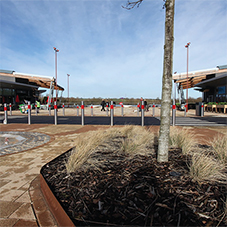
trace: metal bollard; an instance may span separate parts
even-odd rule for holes
[[[93,116],[93,105],[91,103],[91,116]]]
[[[10,110],[10,116],[12,116],[12,107],[11,103],[9,104]]]
[[[142,101],[141,110],[141,126],[144,126],[144,101]]]
[[[35,104],[35,105],[36,117],[38,112],[37,105],[37,104]]]
[[[51,116],[51,106],[50,103],[48,109],[49,107],[49,116]]]
[[[7,105],[8,104],[4,103],[4,113],[5,119],[3,120],[3,124],[7,124],[7,116],[8,118],[7,109]]]
[[[176,118],[176,106],[174,103],[172,106],[172,126],[175,126]]]
[[[54,115],[55,125],[57,125],[57,102],[55,100],[54,105]]]
[[[152,106],[153,108],[153,118],[155,115],[155,106],[154,102]]]
[[[28,123],[30,126],[31,122],[31,105],[29,100],[28,102]]]
[[[110,110],[111,122],[111,126],[113,126],[114,122],[113,118],[114,116],[114,112],[113,101],[111,101]]]
[[[106,114],[108,117],[108,110],[109,112],[108,106],[107,104],[106,107]]]
[[[63,116],[65,116],[65,107],[64,102],[62,106],[63,110]],[[68,106],[69,108],[69,105]]]
[[[124,115],[124,108],[122,103],[121,108],[121,113],[123,117]]]
[[[139,116],[139,102],[137,105],[137,116]]]
[[[84,125],[84,103],[85,102],[81,101],[81,123],[83,127]]]
[[[201,117],[204,117],[204,103],[202,103],[201,106]]]
[[[79,116],[79,106],[77,104],[77,116]]]
[[[186,117],[187,109],[187,103],[185,106],[184,113],[184,117]]]

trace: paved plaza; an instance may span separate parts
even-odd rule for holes
[[[0,226],[52,226],[56,225],[48,208],[49,207],[40,206],[33,202],[34,197],[40,198],[34,187],[34,182],[39,185],[39,175],[41,167],[56,157],[65,152],[74,146],[74,139],[81,133],[91,130],[96,130],[100,128],[107,128],[111,126],[107,125],[101,125],[91,124],[83,126],[79,124],[67,124],[67,118],[64,124],[55,125],[52,123],[40,123],[28,125],[27,123],[18,123],[0,124],[1,129],[0,138],[1,147],[0,154],[0,208]],[[189,116],[185,118],[179,116],[183,122],[189,122],[185,125],[195,133],[202,143],[206,144],[206,142],[218,133],[227,133],[225,123],[226,117],[215,113],[207,118],[212,117],[217,119],[220,118],[223,124],[215,125],[207,120],[206,127],[197,126],[189,124],[192,117],[198,120],[200,118],[193,116]],[[26,115],[13,112],[12,118],[17,119],[26,118]],[[159,124],[148,126],[157,133]],[[39,116],[46,119],[48,115],[41,112]],[[131,111],[131,117],[137,117],[137,113]],[[61,110],[59,110],[59,116],[64,119],[70,116],[61,116]],[[155,116],[155,121],[159,121],[159,116]],[[2,114],[0,117],[4,117]],[[115,127],[120,127],[116,125]]]

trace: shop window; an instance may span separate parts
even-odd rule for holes
[[[225,86],[221,86],[217,88],[216,101],[217,102],[226,102],[226,87]]]
[[[13,96],[15,92],[14,89],[4,88],[3,87],[2,94],[2,95],[7,96]]]
[[[221,86],[219,87],[218,88],[218,95],[225,95],[226,93],[226,87],[225,86]]]
[[[17,90],[17,94],[27,94],[29,92],[26,90]]]

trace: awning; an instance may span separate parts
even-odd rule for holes
[[[23,89],[27,90],[32,88],[37,89],[40,87],[38,86],[36,86],[28,84],[20,83],[11,81],[1,80],[1,77],[0,79],[0,87],[3,88],[10,88]]]
[[[209,85],[214,86],[219,86],[223,84],[226,84],[226,78],[227,70],[226,66],[218,66],[217,68],[204,70],[194,71],[195,72],[182,73],[174,74],[173,77],[174,83],[177,83],[182,86],[183,89],[195,87],[204,87]]]
[[[196,87],[202,87],[200,88],[211,87],[216,87],[221,86],[227,84],[227,72],[226,74],[213,78],[205,80],[206,81],[201,81],[200,83],[196,84]]]
[[[175,83],[179,83],[182,87],[183,89],[195,87],[195,85],[206,79],[206,75],[202,75],[204,76],[200,76],[188,78],[188,81],[187,78],[185,79],[176,80]]]
[[[2,70],[1,69],[0,76],[7,77],[14,77],[15,79],[16,80],[25,79],[29,82],[27,83],[20,83],[19,81],[18,85],[28,86],[41,87],[50,89],[51,83],[53,83],[55,91],[56,90],[60,90],[64,91],[64,88],[59,85],[56,85],[54,77],[50,77],[37,75],[27,74],[21,73],[17,73],[13,71],[5,71],[5,72]],[[16,81],[15,83],[17,83]]]

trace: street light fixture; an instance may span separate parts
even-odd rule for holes
[[[185,46],[187,49],[187,83],[186,98],[186,112],[188,112],[188,68],[189,54],[189,48],[190,42],[188,42]]]
[[[69,106],[69,78],[70,74],[67,74],[68,78],[68,108]]]
[[[59,50],[55,47],[53,47],[53,48],[55,52],[55,72],[56,86],[56,103],[57,101],[58,92],[57,89],[57,52],[59,52]]]

